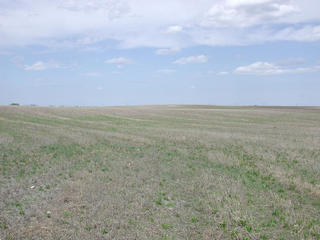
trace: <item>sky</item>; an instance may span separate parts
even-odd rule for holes
[[[320,0],[125,0],[0,0],[0,106],[18,102],[23,105],[33,104],[47,106],[92,106],[174,104],[251,105],[320,105]]]

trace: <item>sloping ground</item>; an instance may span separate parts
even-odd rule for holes
[[[0,107],[0,239],[7,239],[320,239],[320,110],[316,108],[254,107],[239,108],[234,107],[191,106],[156,106],[89,108]]]

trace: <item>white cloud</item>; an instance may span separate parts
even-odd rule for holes
[[[209,60],[208,59],[205,55],[199,55],[197,56],[191,56],[178,59],[173,62],[173,63],[178,64],[196,63],[205,63]]]
[[[161,69],[156,72],[166,74],[171,74],[177,71],[173,69]]]
[[[274,41],[320,41],[320,1],[316,0],[303,1],[299,0],[219,0],[215,1],[209,0],[164,0],[160,1],[140,0],[37,0],[32,1],[22,0],[2,0],[0,15],[0,47],[24,46],[33,45],[42,45],[58,47],[66,47],[83,49],[83,46],[89,47],[108,40],[115,40],[117,45],[124,48],[145,47],[152,47],[166,49],[173,47],[180,48],[199,45],[234,45],[253,44]]]
[[[288,16],[293,15],[299,12],[297,6],[285,0],[259,0],[255,1],[251,0],[242,0],[238,1],[232,0],[226,0],[228,1],[223,1],[214,5],[208,10],[203,19],[201,23],[205,26],[226,27],[248,27],[261,24],[272,22],[274,21],[285,22],[285,17]]]
[[[216,74],[219,75],[221,76],[229,74],[229,72],[223,71]]]
[[[274,0],[228,0],[226,1],[227,5],[233,6],[250,5],[258,4],[269,3],[273,1]]]
[[[117,57],[119,58],[113,58],[106,61],[105,62],[105,63],[112,64],[122,65],[125,64],[130,64],[134,62],[130,59],[122,57]]]
[[[271,40],[292,41],[304,42],[308,42],[319,41],[320,39],[320,25],[305,25],[307,26],[299,27],[288,27],[280,30],[276,32],[275,33],[271,38]]]
[[[177,48],[162,48],[164,49],[160,49],[156,50],[156,54],[159,55],[167,55],[176,53],[180,50]]]
[[[265,62],[255,62],[255,63],[245,66],[241,66],[236,68],[235,71],[236,73],[245,74],[263,75],[272,74],[278,74],[283,73],[283,70],[278,66],[271,63]]]
[[[302,73],[318,71],[320,70],[320,66],[305,67],[291,68],[286,68],[280,65],[274,63],[264,62],[257,62],[250,64],[250,65],[237,67],[234,72],[239,74],[256,75],[270,75],[283,74],[298,73]]]
[[[60,68],[60,65],[58,63],[50,62],[46,62],[38,61],[31,65],[26,65],[24,66],[24,70],[31,70],[38,71],[45,70],[49,69]]]
[[[184,29],[180,26],[176,25],[172,26],[169,26],[167,29],[167,33],[177,33],[182,31]]]

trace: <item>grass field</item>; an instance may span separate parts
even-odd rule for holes
[[[320,239],[320,108],[248,107],[175,106],[113,107],[90,108],[80,107],[32,107],[0,106],[0,239],[207,239]]]

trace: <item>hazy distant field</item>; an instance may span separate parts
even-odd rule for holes
[[[196,239],[320,239],[320,108],[265,108],[251,107],[245,108],[198,106],[168,106],[91,108],[19,107],[0,107],[0,239]]]

